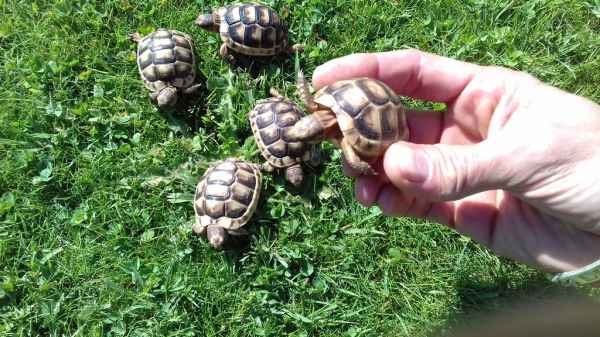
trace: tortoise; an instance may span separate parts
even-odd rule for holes
[[[346,163],[356,172],[365,175],[378,175],[369,163],[382,155],[390,145],[400,140],[407,140],[409,136],[405,110],[398,95],[384,83],[378,80],[370,78],[358,78],[339,81],[320,89],[313,97],[310,92],[302,71],[298,72],[298,87],[299,93],[308,111],[313,113],[302,119],[289,130],[288,135],[289,139],[313,143],[328,139],[341,149]]]
[[[217,249],[222,249],[227,242],[230,235],[237,236],[248,234],[242,227],[248,223],[257,207],[261,193],[262,177],[259,165],[234,158],[228,158],[213,164],[208,168],[198,184],[195,192],[194,205],[196,220],[193,230],[196,234],[206,236],[211,246]]]
[[[231,54],[230,50],[246,56],[272,56],[284,53],[290,54],[303,49],[302,45],[289,46],[288,36],[289,32],[287,26],[273,9],[267,6],[255,3],[246,3],[242,4],[235,4],[218,8],[210,13],[199,15],[196,20],[197,25],[206,30],[219,33],[223,42],[220,48],[220,56],[232,64],[236,63],[235,57]]]
[[[140,75],[147,89],[151,90],[150,99],[161,108],[175,105],[178,99],[178,94],[182,93],[187,95],[196,93],[201,85],[196,83],[196,62],[192,39],[188,34],[174,30],[160,28],[143,37],[139,33],[135,33],[130,36],[133,41],[138,43],[137,56],[137,63]]]
[[[284,169],[286,178],[291,183],[297,187],[302,184],[304,177],[302,163],[306,162],[314,167],[318,165],[320,160],[319,147],[300,141],[291,141],[287,136],[287,132],[305,115],[294,102],[284,97],[276,89],[271,89],[272,97],[259,101],[248,115],[255,140],[262,155],[267,161],[261,166],[265,172],[272,172],[276,169]]]

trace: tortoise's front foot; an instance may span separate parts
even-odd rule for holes
[[[297,52],[299,53],[303,53],[305,48],[303,44],[295,44],[287,49],[289,54],[293,54]]]
[[[237,62],[234,56],[230,54],[227,45],[224,43],[223,43],[220,48],[220,55],[224,60],[233,65],[235,65]]]
[[[346,162],[353,171],[360,175],[364,175],[373,176],[378,175],[376,171],[371,167],[371,165],[364,161],[352,162],[346,160]]]
[[[343,152],[344,158],[351,170],[360,175],[367,175],[374,176],[378,173],[372,168],[370,164],[360,158],[352,146],[345,138],[341,143],[341,148]]]
[[[134,42],[137,43],[141,40],[142,37],[141,36],[138,32],[136,32],[128,35],[129,39]]]

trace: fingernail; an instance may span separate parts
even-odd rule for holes
[[[412,151],[412,161],[406,165],[404,173],[405,179],[411,182],[416,183],[422,183],[426,181],[429,175],[429,161],[426,155],[421,151]]]
[[[393,150],[388,153],[392,155],[386,159],[387,170],[393,170],[387,173],[392,175],[392,180],[399,179],[414,183],[420,184],[426,181],[429,175],[430,168],[429,160],[425,153],[423,152],[408,146],[395,146]]]
[[[319,66],[314,70],[313,74],[313,78],[316,78],[322,75],[323,74],[328,73],[335,65],[336,64],[332,61],[329,61]]]

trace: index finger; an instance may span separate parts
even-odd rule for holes
[[[395,92],[402,96],[407,96],[424,100],[447,103],[453,101],[464,89],[474,76],[483,67],[476,65],[416,50],[410,49],[390,52],[366,54],[354,54],[330,61],[318,67],[315,71],[313,77],[313,84],[317,90],[336,81],[361,77],[368,77],[378,79],[390,86]]]

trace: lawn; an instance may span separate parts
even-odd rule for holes
[[[193,211],[191,201],[194,186],[209,162],[232,155],[262,161],[245,116],[256,100],[266,97],[272,85],[294,98],[295,59],[281,59],[253,74],[227,66],[218,58],[219,37],[194,27],[193,22],[200,10],[218,5],[218,1],[144,1],[122,0],[90,1],[34,1],[0,0],[0,305],[0,335],[5,336],[393,336],[430,336],[474,314],[503,307],[517,298],[541,298],[574,290],[554,286],[534,270],[499,258],[477,244],[436,224],[405,218],[384,218],[377,208],[363,208],[353,199],[353,182],[341,173],[339,152],[326,145],[326,162],[311,174],[304,187],[295,191],[279,176],[266,176],[261,205],[252,222],[253,233],[247,245],[236,251],[217,252],[192,234]],[[309,74],[324,61],[353,52],[380,51],[412,47],[482,64],[492,64],[524,70],[566,90],[600,101],[600,2],[571,0],[406,0],[289,0],[264,2],[283,12],[287,6],[292,40],[306,44],[306,51],[296,61]],[[162,26],[189,32],[194,36],[204,89],[199,98],[176,114],[159,112],[149,101],[135,66],[135,45],[128,41],[127,34],[137,31],[145,33]],[[430,104],[406,101],[413,108]]]

